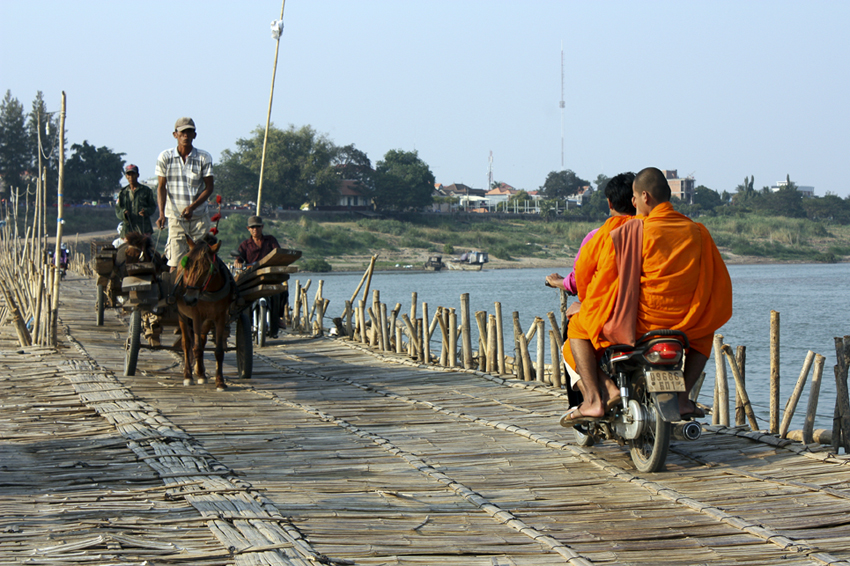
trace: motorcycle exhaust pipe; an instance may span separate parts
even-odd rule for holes
[[[672,434],[677,440],[692,441],[699,439],[701,436],[702,430],[700,424],[694,421],[690,421],[683,423],[678,423],[673,426]]]

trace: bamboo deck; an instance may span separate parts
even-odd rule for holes
[[[608,442],[586,450],[575,446],[571,432],[556,425],[567,400],[547,387],[470,372],[420,368],[401,355],[386,359],[350,342],[287,336],[256,352],[252,380],[235,380],[235,353],[226,354],[229,390],[217,394],[214,385],[184,387],[177,354],[142,349],[135,378],[122,376],[126,325],[117,311],[108,311],[104,327],[95,327],[95,284],[70,273],[62,288],[59,349],[20,348],[8,329],[0,332],[0,421],[0,564],[306,565],[315,564],[507,566],[565,564],[766,565],[850,564],[850,469],[846,458],[771,436],[714,426],[696,443],[674,442],[665,473],[637,475],[625,449]]]

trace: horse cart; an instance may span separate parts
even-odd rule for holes
[[[135,375],[139,353],[142,348],[157,349],[170,349],[176,346],[142,344],[142,321],[144,316],[155,315],[163,328],[179,324],[181,328],[187,328],[184,321],[180,323],[180,308],[186,309],[187,295],[206,289],[206,284],[191,281],[185,260],[182,268],[175,272],[159,272],[153,262],[142,262],[126,265],[127,276],[122,279],[121,289],[127,296],[123,304],[130,310],[128,336],[125,346],[125,358],[124,373],[128,376]],[[301,252],[292,250],[274,250],[251,268],[240,273],[238,279],[233,278],[225,264],[216,257],[213,263],[201,270],[211,275],[205,279],[208,285],[217,264],[221,266],[223,279],[230,281],[231,288],[215,292],[219,298],[222,293],[230,295],[222,315],[228,328],[235,322],[235,347],[224,347],[224,350],[236,351],[238,378],[247,379],[252,376],[253,347],[251,306],[254,300],[280,293],[285,289],[284,283],[298,267],[288,265],[300,257]],[[191,383],[185,368],[191,365],[188,349],[184,347],[184,352],[187,356],[184,369],[184,383]],[[201,291],[199,301],[219,299],[215,297],[205,299]],[[226,340],[226,329],[221,340]],[[220,362],[216,381],[220,375]],[[181,337],[178,344],[186,337]]]

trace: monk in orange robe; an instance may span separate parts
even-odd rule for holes
[[[610,378],[599,368],[598,357],[605,348],[615,343],[634,343],[635,338],[650,330],[667,328],[685,332],[690,342],[684,370],[686,391],[679,394],[680,414],[690,417],[699,411],[687,396],[703,370],[710,352],[714,333],[732,316],[732,289],[728,271],[707,229],[674,210],[670,202],[670,190],[664,174],[656,168],[647,168],[638,173],[633,184],[633,199],[639,216],[607,231],[598,243],[595,271],[587,272],[579,262],[576,267],[577,286],[587,285],[579,316],[571,318],[569,330],[570,356],[564,347],[564,358],[582,376],[578,384],[585,402],[561,418],[564,425],[603,416],[619,393]]]

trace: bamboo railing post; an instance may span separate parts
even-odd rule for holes
[[[497,356],[498,368],[498,372],[501,376],[506,373],[504,338],[502,312],[500,302],[495,302],[494,306],[496,321]]]
[[[537,353],[536,380],[539,382],[545,382],[545,326],[543,321],[541,318],[537,318],[535,322],[537,329]]]
[[[441,346],[440,363],[441,367],[446,367],[448,364],[448,350],[449,346],[448,333],[448,315],[444,307],[438,307],[436,315],[435,315],[440,327],[442,342]]]
[[[808,444],[813,443],[814,421],[817,409],[819,393],[825,358],[819,354],[815,354],[814,368],[810,390],[806,416],[802,433],[803,443]]]
[[[786,404],[779,432],[780,438],[786,438],[793,415],[804,388],[805,383],[809,373],[815,354],[809,350],[804,361],[802,369],[792,394]]]
[[[403,345],[403,331],[401,325],[395,327],[395,353],[402,354],[404,350]]]
[[[750,422],[751,430],[759,430],[758,424],[755,416],[739,370],[738,366],[731,349],[727,344],[722,345],[723,353],[726,357],[733,375],[736,385],[736,395],[740,395],[742,401],[743,409]]]
[[[735,359],[739,373],[741,383],[744,388],[746,384],[746,373],[745,369],[746,357],[746,347],[740,344],[736,349]],[[744,410],[743,402],[736,388],[735,405],[735,426],[741,426],[746,424],[746,419],[747,417]]]
[[[350,300],[345,300],[345,325],[347,337],[349,341],[354,341],[352,326],[352,305]]]
[[[423,301],[421,309],[422,311],[422,360],[424,364],[430,364],[430,351],[431,327],[428,320],[429,316],[428,307],[428,303]]]
[[[423,338],[425,330],[427,326],[427,320],[423,320],[422,318],[415,319],[417,335],[416,350],[418,352],[417,359],[421,362],[425,363],[424,348]]]
[[[364,300],[360,299],[358,302],[358,315],[359,319],[360,339],[361,343],[368,346],[368,338],[366,330],[366,309]]]
[[[519,320],[519,314],[516,310],[512,312],[513,323],[515,350],[515,356],[514,365],[515,375],[517,379],[524,380],[525,374],[523,366],[524,366],[525,362],[519,340],[520,336],[524,337]]]
[[[462,354],[463,368],[470,369],[473,367],[472,354],[469,300],[469,293],[460,294],[462,338]]]
[[[778,433],[779,429],[780,375],[780,312],[772,310],[770,314],[770,422],[769,431],[772,433]]]
[[[417,310],[418,294],[414,290],[411,294],[411,298],[410,317],[411,321],[415,321],[417,318]]]
[[[524,334],[520,333],[519,336],[520,354],[523,361],[523,372],[522,379],[525,381],[532,381],[532,366],[530,362],[530,356],[528,347],[528,343]]]
[[[396,332],[396,328],[398,325],[398,315],[401,310],[401,303],[396,303],[390,314],[388,319],[389,329],[388,337],[390,338],[390,341],[394,341],[394,337]],[[392,349],[388,340],[388,348],[392,350]]]
[[[449,366],[453,368],[458,367],[457,360],[457,342],[458,336],[457,314],[454,308],[449,308],[449,314],[448,312],[449,322]]]
[[[557,339],[558,333],[557,327],[554,329],[549,331],[550,353],[552,364],[552,386],[557,389],[561,390],[562,384],[561,373],[560,352]]]
[[[488,316],[487,348],[486,346],[487,358],[486,371],[491,374],[496,373],[499,365],[498,360],[498,350],[497,327],[496,317],[494,313]]]
[[[716,369],[715,388],[715,404],[713,408],[712,423],[724,426],[729,426],[729,404],[728,385],[725,365],[722,352],[723,342],[723,336],[717,333],[714,338],[715,360]]]
[[[486,351],[486,346],[488,338],[487,329],[487,314],[483,311],[475,311],[475,317],[478,329],[478,371],[485,371],[488,358],[488,354]]]
[[[408,331],[409,340],[408,343],[408,353],[412,358],[416,358],[420,349],[416,346],[419,342],[417,330],[413,322],[406,313],[402,313],[402,319]],[[398,330],[401,330],[400,326]]]
[[[293,315],[292,325],[295,332],[300,331],[300,327],[301,293],[301,284],[300,280],[295,280],[294,296]]]
[[[378,256],[379,255],[375,254],[371,258],[369,267],[368,267],[365,275],[366,277],[365,287],[363,291],[363,299],[368,301],[368,295],[375,264]]]
[[[378,302],[380,313],[380,341],[381,339],[380,347],[382,351],[392,351],[390,340],[390,336],[388,333],[387,307],[385,303]]]
[[[848,397],[848,358],[848,348],[850,348],[850,335],[842,338],[837,336],[834,340],[837,362],[834,368],[834,372],[836,383],[836,395],[835,416],[833,422],[832,444],[836,453],[839,447],[843,447],[846,454],[850,451],[850,397]]]

